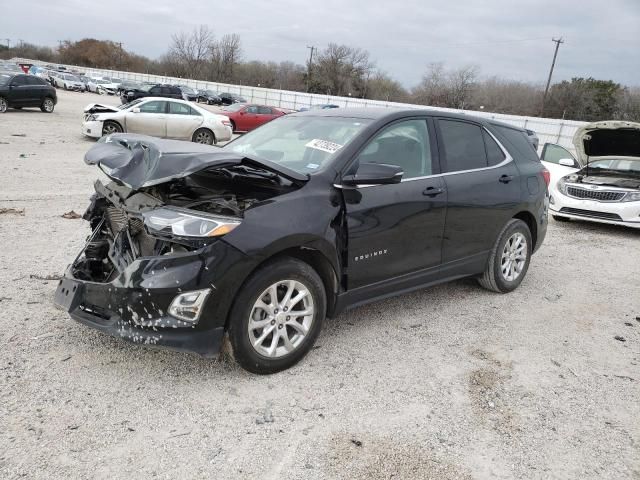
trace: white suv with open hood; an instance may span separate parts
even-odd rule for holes
[[[564,221],[571,219],[578,219],[611,224],[619,224],[640,229],[640,124],[621,121],[604,121],[589,124],[580,128],[574,136],[573,141],[577,155],[577,159],[568,151],[557,145],[548,144],[543,148],[542,161],[551,172],[550,211],[555,220]]]

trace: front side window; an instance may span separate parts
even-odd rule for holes
[[[560,159],[570,159],[575,161],[574,156],[567,150],[559,145],[546,143],[544,147],[542,154],[542,160],[550,163],[559,164]]]
[[[414,178],[429,175],[433,172],[429,137],[426,120],[409,120],[399,122],[387,127],[375,136],[358,156],[358,163],[371,163],[395,165],[403,169],[403,179]]]
[[[272,113],[272,109],[268,107],[263,106],[259,106],[261,107],[258,107],[258,113],[260,114],[264,114],[271,115]]]
[[[480,126],[464,122],[452,120],[439,120],[439,126],[442,139],[446,168],[446,172],[454,172],[485,168],[488,164],[483,135],[483,131]]]
[[[18,86],[27,85],[27,76],[25,75],[18,75],[14,77],[11,83],[14,85]]]
[[[249,106],[246,108],[246,112],[252,114],[256,114],[260,113],[259,110],[260,109],[256,106]]]
[[[141,113],[155,113],[153,114],[165,113],[166,101],[152,101],[143,104],[139,107]]]

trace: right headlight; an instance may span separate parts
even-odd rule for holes
[[[619,201],[624,202],[640,201],[640,191],[638,192],[629,192]]]
[[[241,220],[234,218],[208,214],[175,207],[162,207],[143,213],[144,222],[150,232],[165,236],[170,235],[180,237],[198,238],[217,237],[230,232],[240,224]]]

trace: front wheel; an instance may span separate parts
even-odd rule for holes
[[[55,104],[52,98],[48,97],[46,97],[43,101],[42,105],[40,107],[41,111],[47,113],[52,113],[54,110]]]
[[[230,317],[229,337],[234,357],[243,368],[256,374],[270,374],[289,368],[301,360],[311,349],[321,329],[326,313],[326,296],[322,280],[311,266],[299,260],[291,258],[284,258],[275,262],[271,262],[254,273],[241,289],[231,310]]]
[[[8,105],[8,104],[5,98],[1,97],[0,98],[0,113],[4,113],[7,111]]]
[[[121,126],[117,123],[113,121],[105,121],[103,125],[103,129],[102,132],[103,136],[112,134],[117,133],[121,133],[123,130]]]
[[[485,288],[500,293],[507,293],[514,290],[519,286],[527,272],[533,248],[531,233],[526,223],[518,219],[512,219],[506,225],[501,232],[491,252],[485,271],[478,281]]]
[[[202,128],[195,131],[192,138],[192,142],[211,145],[217,142],[212,131],[204,128]]]

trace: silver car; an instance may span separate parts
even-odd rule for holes
[[[90,104],[84,110],[82,133],[87,136],[95,138],[114,133],[131,133],[144,134],[157,137],[192,141],[197,143],[214,144],[232,139],[232,124],[227,116],[216,114],[187,101],[157,97],[147,97],[135,100],[125,105],[116,106],[101,104]]]
[[[66,90],[71,90],[85,92],[85,85],[79,78],[74,75],[65,73],[60,73],[54,77],[54,86],[58,88],[62,88]]]

